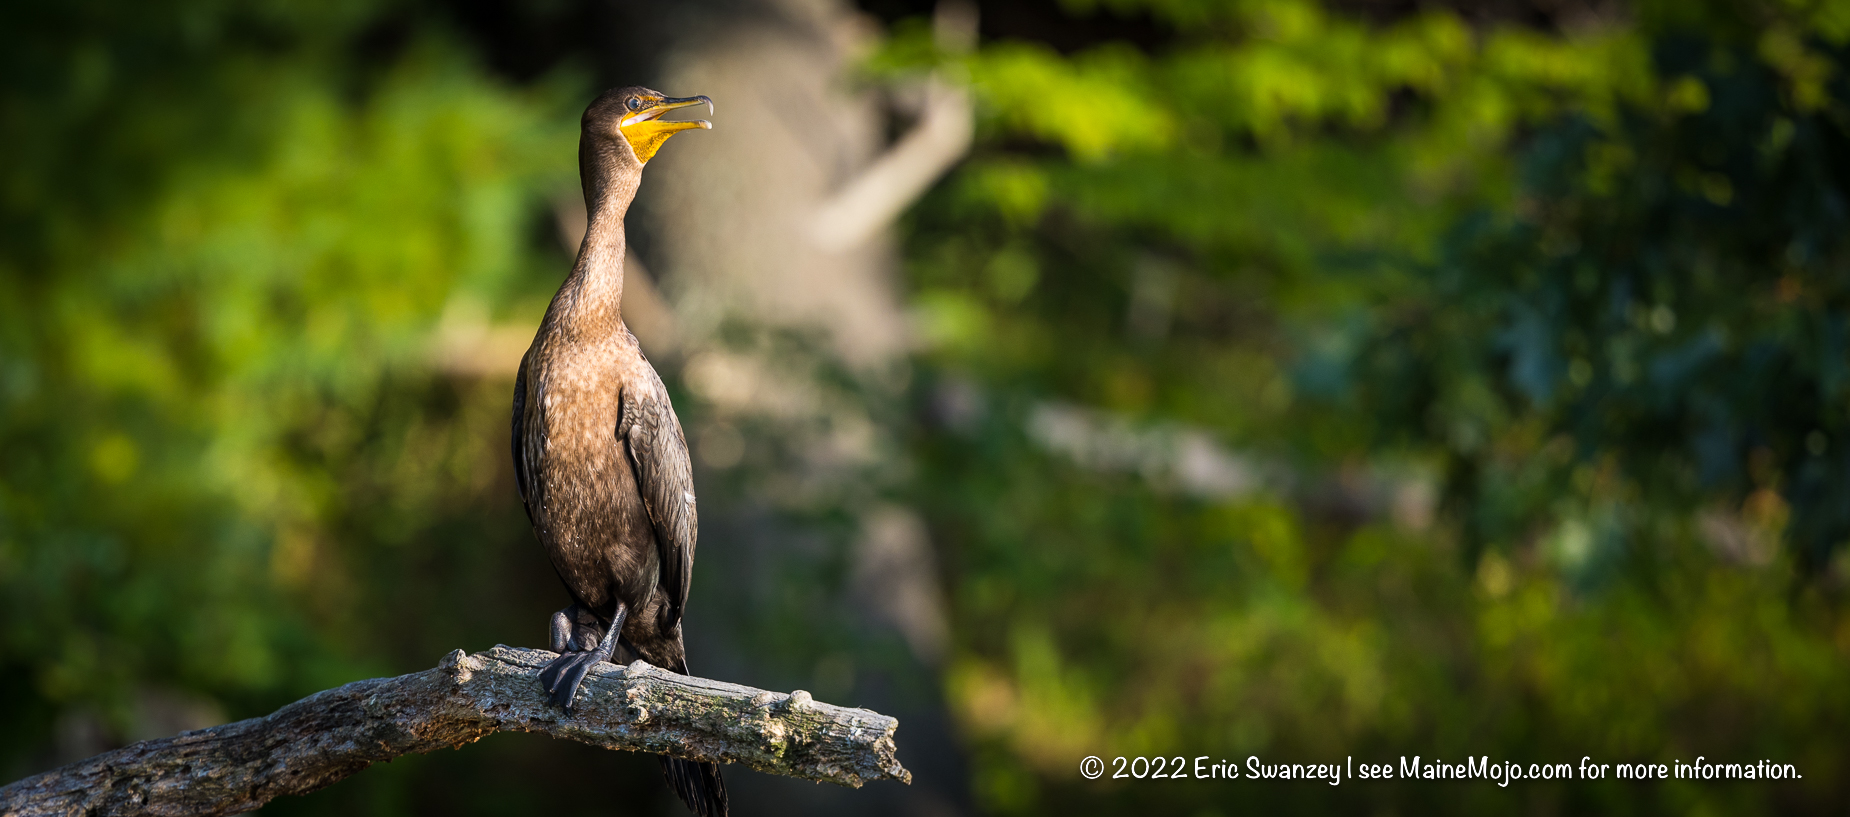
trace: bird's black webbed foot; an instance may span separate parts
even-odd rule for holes
[[[562,704],[556,694],[566,673],[592,655],[588,652],[565,652],[541,669],[538,677],[543,689],[548,693],[554,702],[568,709],[570,700],[568,696]],[[577,678],[581,681],[583,676],[581,673]]]
[[[539,679],[551,702],[569,712],[577,691],[589,671],[599,663],[610,659],[617,643],[627,609],[620,604],[609,628],[604,629],[594,648],[587,651],[568,651],[573,647],[580,647],[591,636],[584,624],[572,627],[568,613],[573,607],[554,615],[551,640],[556,644],[563,640],[568,650],[542,668]],[[567,632],[572,632],[571,636],[563,636]]]
[[[576,693],[583,680],[594,666],[604,660],[595,650],[591,652],[567,653],[550,663],[541,671],[540,679],[544,689],[548,692],[551,703],[570,713]]]

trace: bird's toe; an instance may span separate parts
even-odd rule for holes
[[[576,693],[588,673],[601,659],[594,653],[583,653],[575,656],[575,660],[563,669],[552,692],[552,702],[569,712]]]
[[[549,693],[553,693],[558,689],[560,680],[568,668],[579,659],[583,657],[585,653],[573,652],[566,652],[551,661],[539,672],[538,677],[543,689]]]

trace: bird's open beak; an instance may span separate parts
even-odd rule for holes
[[[708,107],[710,116],[713,110],[712,100],[704,95],[685,98],[661,98],[654,101],[621,121],[619,127],[640,161],[646,163],[674,133],[691,129],[709,129],[713,126],[706,120],[669,121],[660,119],[662,115],[672,110],[705,103]]]

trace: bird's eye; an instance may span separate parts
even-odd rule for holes
[[[627,101],[627,107],[632,111],[639,110],[642,106],[642,101],[637,98],[632,98]]]

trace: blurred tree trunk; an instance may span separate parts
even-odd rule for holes
[[[878,641],[881,632],[897,635],[912,655],[904,666],[881,666],[862,648],[846,659],[814,658],[820,676],[831,659],[857,698],[903,711],[914,731],[918,785],[891,793],[903,814],[967,811],[964,776],[940,700],[884,700],[880,673],[930,678],[933,690],[948,631],[938,573],[924,525],[913,511],[883,495],[904,473],[898,410],[905,396],[910,337],[896,284],[897,256],[890,221],[968,150],[971,108],[962,91],[935,83],[916,89],[882,89],[857,79],[854,71],[879,38],[878,24],[840,0],[744,0],[689,4],[670,25],[653,86],[669,94],[707,94],[716,100],[715,128],[671,147],[651,163],[642,198],[638,254],[652,272],[672,317],[672,335],[653,344],[671,351],[704,409],[689,430],[691,446],[709,474],[740,468],[748,446],[769,446],[784,455],[770,457],[742,495],[716,498],[713,477],[703,481],[703,566],[724,560],[732,591],[765,598],[778,572],[750,568],[789,559],[802,531],[766,531],[763,512],[847,511],[859,520],[835,606]],[[795,809],[868,808],[867,792],[837,806],[815,788],[780,786],[777,799]],[[953,8],[939,20],[953,46],[974,39],[974,13]],[[893,110],[907,90],[916,101],[911,110]],[[887,135],[895,120],[905,124],[896,140]]]

